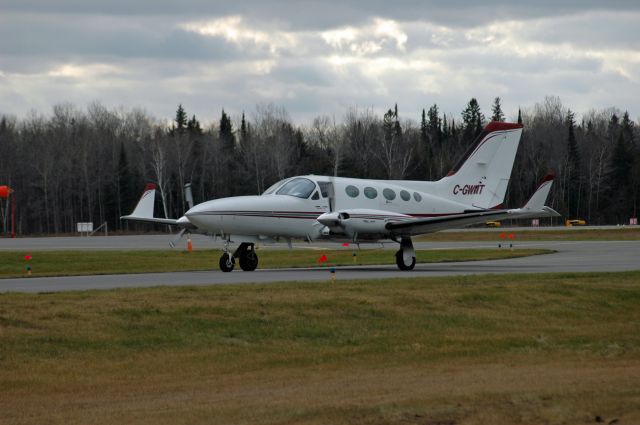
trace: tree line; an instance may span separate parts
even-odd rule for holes
[[[341,119],[321,115],[306,125],[295,125],[284,108],[270,104],[259,105],[250,114],[232,117],[222,109],[219,120],[206,128],[180,104],[170,125],[139,109],[109,109],[97,102],[82,110],[67,103],[55,105],[49,117],[35,111],[22,118],[0,115],[0,182],[15,190],[19,234],[49,234],[74,232],[77,222],[107,223],[111,230],[135,230],[137,225],[121,222],[118,218],[131,212],[147,182],[156,183],[159,193],[155,215],[178,218],[187,208],[182,188],[190,181],[196,202],[228,196],[260,193],[276,181],[293,175],[312,174],[381,179],[435,180],[444,176],[472,143],[488,121],[505,121],[500,99],[496,97],[486,117],[476,99],[471,99],[458,117],[442,113],[436,104],[422,110],[420,122],[403,118],[396,104],[380,117],[370,109],[350,108]],[[580,119],[556,97],[549,97],[531,107],[519,110],[517,120],[525,126],[505,204],[516,208],[523,204],[548,172],[555,172],[557,179],[548,204],[568,218],[583,218],[593,224],[621,224],[636,216],[640,182],[640,149],[637,142],[640,130],[629,114],[615,109],[587,111]],[[10,220],[6,205],[1,203],[2,230],[6,232]]]

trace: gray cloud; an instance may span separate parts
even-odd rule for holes
[[[421,109],[435,103],[456,118],[470,97],[477,97],[487,114],[493,97],[501,95],[508,115],[549,95],[559,95],[567,105],[578,111],[615,106],[640,114],[640,81],[639,2],[622,1],[539,1],[524,5],[504,1],[474,2],[470,0],[456,0],[443,4],[433,1],[284,1],[215,2],[200,0],[179,3],[163,1],[114,2],[22,0],[5,0],[0,7],[0,113],[23,114],[33,108],[46,112],[56,102],[71,101],[81,106],[98,99],[110,106],[142,107],[161,117],[171,117],[178,102],[205,120],[214,120],[222,107],[236,115],[264,101],[286,106],[294,120],[303,121],[318,115],[343,115],[349,107],[372,108],[380,113],[397,102],[405,115],[417,119]]]
[[[477,26],[500,19],[512,19],[523,20],[572,15],[579,12],[608,10],[619,11],[640,11],[640,3],[626,0],[561,0],[540,0],[533,2],[517,2],[505,0],[491,0],[480,2],[465,0],[452,0],[445,2],[434,0],[409,0],[390,2],[386,0],[325,0],[320,2],[313,0],[292,1],[288,0],[273,0],[267,1],[255,0],[230,2],[218,0],[191,0],[179,3],[169,0],[141,0],[137,1],[117,0],[106,2],[79,0],[60,0],[53,2],[42,0],[3,0],[2,10],[9,11],[49,14],[76,14],[115,15],[191,17],[220,16],[238,14],[264,20],[285,22],[292,28],[317,29],[363,22],[374,16],[383,16],[401,21],[419,20],[457,27]]]

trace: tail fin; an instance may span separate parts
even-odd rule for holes
[[[549,174],[543,180],[537,189],[527,202],[522,208],[522,210],[531,211],[540,211],[545,207],[545,203],[552,186],[555,175]]]
[[[130,218],[138,217],[141,218],[153,218],[154,213],[155,193],[156,188],[155,184],[149,183],[146,186],[144,191],[133,212],[127,217]]]
[[[550,207],[544,205],[552,187],[554,176],[550,174],[546,176],[533,194],[523,207],[517,209],[509,210],[510,218],[520,218],[553,217],[561,216],[561,215]]]
[[[148,183],[138,203],[133,212],[129,215],[120,217],[120,219],[133,221],[157,223],[171,225],[178,225],[178,220],[174,219],[153,218],[154,213],[155,195],[156,188],[155,184]]]
[[[522,130],[522,124],[491,122],[486,127],[463,157],[448,175],[438,182],[441,196],[475,207],[486,209],[499,207],[503,203],[521,136]]]

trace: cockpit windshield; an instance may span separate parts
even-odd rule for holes
[[[304,178],[294,178],[288,182],[281,188],[276,192],[279,195],[289,195],[307,199],[316,188],[315,183],[308,179]]]
[[[289,179],[284,179],[277,182],[272,185],[266,190],[261,194],[263,195],[267,195],[271,194],[285,182]]]

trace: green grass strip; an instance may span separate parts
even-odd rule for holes
[[[24,252],[0,252],[0,278],[25,276],[27,264],[31,267],[32,276],[59,276],[161,272],[208,270],[217,270],[220,250],[198,250],[190,253],[185,251],[145,251],[50,251],[30,252],[32,260],[26,261]],[[333,265],[358,265],[395,264],[394,251],[378,249],[360,250],[314,250],[310,249],[278,250],[263,249],[258,251],[260,261],[259,268],[311,267]],[[419,263],[432,262],[471,261],[512,258],[549,253],[553,251],[540,249],[499,249],[471,249],[421,250],[417,251],[417,259]],[[328,262],[321,264],[317,263],[321,255],[327,255]]]

